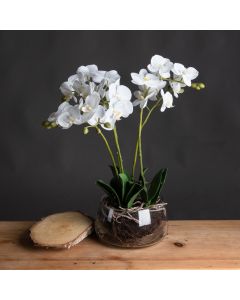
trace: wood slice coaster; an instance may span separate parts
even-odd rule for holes
[[[60,248],[70,248],[80,242],[90,234],[92,233],[93,229],[93,220],[79,212],[64,212],[51,215],[34,224],[30,229],[30,236],[33,242],[37,245],[43,247]]]

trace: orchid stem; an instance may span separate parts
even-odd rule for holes
[[[118,174],[118,170],[116,164],[114,156],[109,144],[106,138],[99,127],[95,126],[97,132],[102,138],[106,146],[112,161],[114,169],[116,173],[116,175]]]
[[[138,142],[139,154],[140,170],[140,172],[143,179],[144,177],[143,161],[142,154],[142,141],[141,137],[142,133],[142,129],[143,123],[142,124],[143,116],[143,110],[141,107],[140,116],[139,125],[138,138]]]
[[[161,100],[159,99],[156,103],[149,111],[142,125],[142,128],[145,126],[149,119],[152,113],[159,105]]]
[[[153,111],[159,106],[161,99],[159,99],[155,105],[150,109],[146,117],[143,122],[141,128],[141,132],[142,130],[148,121]],[[139,145],[139,134],[138,137],[136,144],[134,158],[133,166],[132,171],[132,177],[134,177],[135,173],[136,166],[137,160],[138,151]]]
[[[138,147],[138,138],[137,140],[135,150],[134,156],[134,160],[132,170],[132,177],[134,178],[136,166],[137,161]]]
[[[119,165],[120,173],[124,173],[123,161],[120,148],[118,136],[116,125],[115,124],[114,131],[114,137],[117,150],[118,160]]]

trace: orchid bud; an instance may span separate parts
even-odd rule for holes
[[[84,135],[86,135],[90,132],[89,131],[88,127],[84,127],[83,131]]]
[[[50,124],[51,128],[57,128],[58,126],[56,122],[51,122]]]
[[[42,126],[45,128],[48,128],[49,127],[51,123],[48,121],[46,120],[42,122]]]
[[[191,87],[197,90],[201,90],[201,89],[205,88],[205,84],[203,83],[193,83],[192,82]]]
[[[104,123],[104,127],[109,128],[111,128],[112,127],[110,123]]]
[[[192,82],[191,87],[195,89],[197,87],[197,83],[193,83]]]

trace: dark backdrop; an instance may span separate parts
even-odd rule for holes
[[[145,165],[150,169],[149,174],[150,178],[160,167],[168,166],[169,172],[164,191],[165,199],[168,203],[169,219],[231,219],[240,218],[240,157],[240,101],[239,97],[240,65],[240,32],[200,31],[136,31],[75,31],[53,32],[30,31],[28,32],[0,32],[1,85],[0,168],[1,187],[0,192],[0,219],[34,219],[54,212],[68,210],[82,210],[94,216],[102,193],[95,184],[96,179],[101,178],[108,181],[110,174],[107,166],[109,162],[107,154],[101,140],[93,132],[86,136],[82,135],[82,127],[73,127],[68,130],[46,130],[41,127],[41,123],[58,105],[60,83],[76,70],[77,66],[95,63],[103,70],[117,69],[122,76],[122,83],[130,86],[130,72],[138,70],[147,65],[152,55],[159,54],[186,65],[196,67],[200,72],[199,80],[205,81],[207,88],[200,92],[189,89],[175,101],[176,107],[163,113],[156,112],[145,131],[143,136]],[[136,111],[131,117],[119,123],[120,140],[126,164],[130,165],[132,160],[138,115]]]

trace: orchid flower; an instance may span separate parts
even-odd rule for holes
[[[80,80],[85,81],[83,82],[89,81],[92,79],[94,82],[99,83],[103,80],[105,73],[105,71],[99,71],[97,66],[95,65],[89,65],[85,66],[81,66],[77,69],[77,73],[79,76]]]
[[[104,107],[100,105],[98,105],[92,117],[87,121],[89,125],[94,126],[95,126],[99,123],[101,123],[101,119],[102,121],[105,115],[106,111]]]
[[[132,95],[130,89],[123,85],[119,85],[119,84],[118,80],[116,83],[110,84],[108,93],[107,94],[107,98],[111,105],[119,101],[123,101],[127,102],[131,100]]]
[[[63,102],[58,108],[57,112],[54,113],[49,116],[48,121],[53,122],[54,122],[61,127],[65,129],[71,128],[70,127],[74,124],[78,125],[82,124],[82,117],[80,113],[79,105],[72,106],[67,102]]]
[[[172,68],[173,64],[170,60],[159,55],[154,55],[151,60],[151,64],[148,65],[148,70],[153,73],[159,74],[162,78],[169,78],[170,76],[170,72]]]
[[[185,66],[179,63],[175,63],[173,67],[172,72],[177,76],[176,78],[181,80],[182,79],[185,84],[190,87],[191,85],[191,81],[197,78],[199,73],[196,69],[192,67],[186,68],[185,67]]]
[[[82,117],[85,122],[87,122],[93,117],[95,113],[98,109],[98,108],[100,101],[100,97],[98,93],[97,92],[93,92],[93,93],[87,96],[83,105],[82,104],[81,110],[83,113]]]
[[[159,89],[163,88],[166,84],[167,83],[163,81],[158,78],[157,76],[150,73],[145,69],[141,69],[139,73],[131,73],[132,80],[132,84],[133,83],[139,86],[140,86],[144,85],[150,88],[155,88]]]
[[[164,93],[164,92],[165,91],[161,90],[162,101],[161,112],[164,112],[166,108],[171,108],[173,107],[172,103],[173,105],[173,97],[171,93],[169,92]]]
[[[66,101],[68,101],[72,99],[73,98],[76,103],[76,97],[74,95],[74,90],[73,85],[75,81],[78,77],[75,73],[75,75],[70,76],[67,81],[62,83],[60,87],[60,90],[62,94],[63,94]]]
[[[133,103],[133,107],[134,106],[140,105],[140,108],[145,108],[147,106],[148,102],[148,100],[157,100],[152,98],[158,93],[158,90],[144,89],[146,90],[142,89],[144,90],[139,90],[134,92],[134,97],[135,95],[136,99]]]
[[[183,93],[183,91],[182,87],[183,87],[186,85],[178,82],[171,82],[169,83],[173,92],[175,97],[178,98],[178,94]]]
[[[115,125],[116,121],[120,121],[122,117],[125,118],[127,118],[133,111],[133,105],[131,101],[120,101],[116,102],[112,105],[109,108],[106,112],[103,118],[100,119],[100,123],[103,128],[107,130],[113,130]]]

